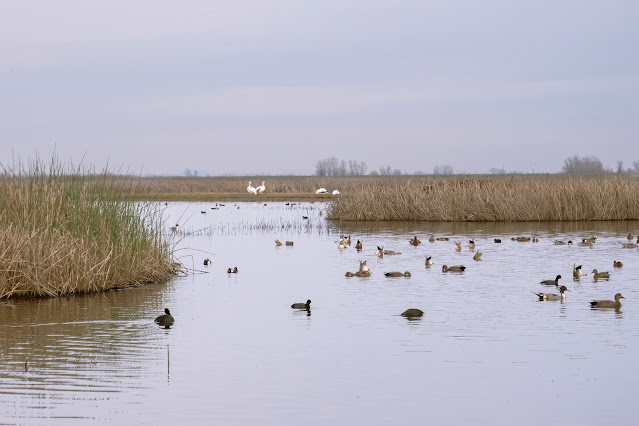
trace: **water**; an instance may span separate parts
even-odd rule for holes
[[[33,300],[8,300],[0,303],[0,424],[281,424],[387,424],[410,421],[440,424],[492,424],[501,425],[630,423],[639,382],[633,375],[639,340],[638,250],[620,248],[627,233],[639,231],[639,223],[463,224],[419,223],[328,223],[318,213],[323,205],[306,203],[228,204],[212,211],[213,203],[175,203],[166,208],[167,226],[180,222],[178,257],[196,273],[162,284],[95,295]],[[533,292],[558,290],[537,284],[560,273],[568,290],[566,302],[537,302]],[[611,299],[617,291],[625,296],[621,310],[590,310],[588,302],[595,298]],[[553,239],[578,239],[596,234],[594,247],[552,245]],[[152,322],[168,306],[177,322],[168,330]],[[357,271],[360,260],[366,260],[373,276],[344,278],[345,271]],[[411,306],[426,311],[423,319],[411,321],[398,315]],[[352,235],[352,247],[340,252],[336,242],[341,231]],[[482,262],[475,262],[466,244],[471,237],[484,254]],[[377,244],[403,253],[378,259],[374,255]],[[467,265],[465,273],[441,273],[443,263]],[[577,283],[572,280],[572,264],[582,264],[587,276]],[[610,270],[612,278],[595,282],[590,275],[591,269]],[[538,236],[540,243],[522,243],[509,240],[514,235]],[[291,310],[291,303],[312,300],[311,312]],[[383,271],[411,271],[412,278],[385,278]],[[450,242],[427,242],[429,234],[452,237]],[[294,247],[275,247],[274,239],[294,241]],[[407,242],[415,234],[424,242],[416,248]],[[435,264],[431,269],[424,266],[425,255],[432,255]],[[360,254],[353,248],[356,240],[363,239],[364,249]],[[461,253],[454,252],[454,240],[464,243]],[[623,261],[623,268],[612,268],[613,259]],[[227,274],[227,268],[238,266],[239,274]],[[207,256],[214,262],[207,268],[202,263]]]

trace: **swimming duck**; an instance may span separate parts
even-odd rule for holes
[[[558,286],[558,280],[562,278],[561,275],[557,275],[555,279],[556,280],[545,280],[540,282],[541,284],[548,285],[553,285]]]
[[[630,233],[628,233],[627,238],[627,240],[631,240],[635,237]]]
[[[417,237],[418,236],[413,236],[415,237],[410,240],[409,240],[411,245],[416,246],[417,246],[422,243],[421,242]]]
[[[457,242],[455,242],[455,250],[456,252],[460,252],[461,250],[461,243]]]
[[[561,240],[555,240],[554,243],[556,245],[566,245],[567,243]]]
[[[401,252],[397,252],[392,250],[384,250],[383,253],[385,255],[401,255]]]
[[[623,248],[639,248],[639,243],[621,243]]]
[[[384,275],[387,277],[411,277],[411,273],[408,271],[404,272],[404,273],[396,271],[391,271],[393,272],[386,272]]]
[[[559,289],[560,293],[559,295],[550,293],[538,293],[532,292],[535,294],[539,297],[539,301],[554,301],[559,300],[563,301],[565,300],[565,296],[564,292],[569,291],[566,287],[562,285]]]
[[[310,309],[311,301],[309,298],[306,303],[295,303],[291,305],[291,308],[296,309],[304,309],[308,310]]]
[[[207,259],[204,259],[203,263],[206,267],[207,266],[211,265],[212,262],[211,261],[209,258],[205,258]]]
[[[500,243],[502,242],[501,239],[495,238],[494,241],[494,243]]]
[[[168,328],[174,323],[174,319],[170,313],[169,309],[165,308],[164,310],[165,314],[160,316],[156,317],[154,321],[160,325],[166,328]]]
[[[455,265],[448,267],[447,265],[443,265],[442,268],[442,272],[463,272],[466,268],[465,266],[461,265]]]
[[[609,300],[594,300],[590,302],[591,308],[613,308],[617,309],[621,307],[621,303],[620,303],[619,299],[624,298],[621,294],[622,293],[616,293],[614,297],[615,301]]]
[[[256,188],[254,188],[251,181],[249,181],[249,184],[247,188],[247,192],[251,195],[253,196],[257,195],[257,191]]]
[[[355,273],[350,272],[346,272],[345,276],[347,277],[351,277],[355,276],[360,277],[368,277],[371,275],[370,271],[359,271]]]
[[[407,317],[411,318],[410,317],[416,318],[414,317],[422,317],[424,313],[422,310],[414,308],[409,308],[411,309],[408,309],[401,314],[401,316]]]
[[[265,192],[266,188],[265,187],[265,181],[262,181],[262,184],[256,188],[256,193],[259,194]]]
[[[481,255],[482,257],[483,253],[479,251],[478,251],[474,254],[473,259],[473,260],[478,261],[482,260],[481,259]]]
[[[475,248],[475,244],[473,240],[469,240],[468,248],[470,249],[474,249]]]
[[[434,241],[435,243],[435,239],[434,235],[431,234],[430,239],[429,237],[429,242],[433,243]]]
[[[362,242],[359,240],[357,240],[356,247],[355,245],[356,250],[362,250]]]
[[[364,261],[359,261],[360,264],[359,269],[360,272],[369,272],[369,268],[367,266],[367,262],[366,260]]]
[[[381,249],[378,245],[377,247],[377,251],[375,252],[375,256],[382,258],[384,254],[383,247],[382,245]]]
[[[449,238],[447,237],[439,237],[435,239],[438,241],[449,241]]]
[[[275,241],[276,246],[281,246],[282,244],[282,242],[277,239]]]
[[[292,246],[294,245],[293,241],[286,241],[285,244],[287,246]]]
[[[432,256],[427,256],[425,260],[425,265],[428,267],[432,266],[434,263],[431,259]]]
[[[173,232],[177,232],[179,229],[179,224],[174,225],[176,226],[170,227],[170,230]]]
[[[533,237],[532,240],[533,243],[539,242],[539,239],[537,237]]]
[[[339,241],[338,248],[339,250],[343,250],[347,247],[343,241],[341,241],[340,243]]]
[[[227,273],[238,273],[238,268],[236,267],[232,268],[228,268]]]
[[[613,267],[623,267],[623,263],[620,261],[613,260]]]
[[[344,239],[344,243],[350,246],[351,244],[351,239],[350,235]]]
[[[582,265],[574,266],[573,264],[573,278],[578,279],[582,278],[580,277],[587,275],[583,273],[581,269],[582,267]]]
[[[593,277],[595,280],[598,279],[606,279],[610,277],[610,275],[608,271],[606,271],[598,272],[597,269],[593,269],[592,274],[593,272]]]

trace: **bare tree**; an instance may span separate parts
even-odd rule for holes
[[[191,170],[187,168],[186,170],[185,168],[184,174],[185,176],[190,177],[193,175]]]
[[[565,159],[562,171],[569,174],[600,174],[606,171],[601,161],[596,156],[587,156],[579,157],[578,154]]]
[[[633,164],[634,169],[636,173],[639,173],[639,161],[634,161]]]
[[[392,171],[392,175],[402,175],[402,171],[399,169],[395,169]]]
[[[387,166],[380,166],[379,169],[379,174],[382,175],[389,175],[392,173],[392,169],[390,165],[385,165]]]
[[[365,175],[367,171],[367,166],[365,162],[363,161],[359,162],[351,160],[349,160],[349,174],[358,176]]]
[[[316,175],[321,176],[333,176],[337,175],[340,165],[339,161],[335,156],[329,157],[317,161],[315,168],[316,168]]]
[[[617,174],[622,174],[623,172],[623,161],[621,160],[617,160]]]
[[[433,174],[436,175],[450,175],[454,174],[454,170],[452,166],[448,165],[438,165],[433,168]]]

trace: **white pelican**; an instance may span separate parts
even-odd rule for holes
[[[265,183],[263,180],[262,185],[261,185],[256,188],[257,194],[259,194],[263,192],[265,192],[266,188],[265,187]]]
[[[328,192],[327,189],[323,188],[319,188],[316,192],[316,194],[324,194]]]
[[[334,195],[338,195],[340,194],[340,190],[339,192],[336,188],[332,193]]]
[[[247,190],[251,195],[257,195],[257,189],[252,186],[252,182],[250,180],[248,185]]]

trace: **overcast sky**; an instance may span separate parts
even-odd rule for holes
[[[0,162],[7,165],[13,154],[23,159],[50,156],[54,149],[61,159],[114,168],[145,174],[182,174],[186,168],[205,174],[313,174],[316,160],[329,156],[366,162],[371,170],[387,164],[407,172],[431,172],[436,165],[449,164],[457,171],[480,173],[496,167],[529,172],[558,172],[565,158],[574,154],[598,156],[607,166],[622,158],[628,168],[639,156],[639,1],[521,1],[297,0],[170,1],[0,0]]]

